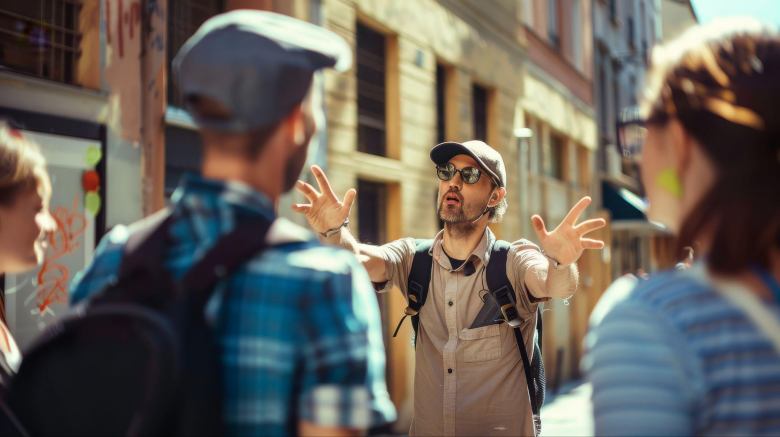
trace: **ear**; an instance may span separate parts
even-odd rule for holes
[[[692,150],[696,142],[685,129],[678,119],[673,119],[669,121],[667,128],[667,135],[669,149],[673,156],[674,162],[674,167],[679,175],[683,174],[689,167],[692,154]]]
[[[502,201],[506,195],[506,190],[504,187],[500,187],[495,189],[491,195],[490,199],[488,203],[488,207],[494,207],[498,205]]]
[[[303,111],[300,104],[295,106],[285,118],[282,123],[283,128],[281,130],[283,131],[286,138],[295,145],[299,145],[305,141],[305,128]]]

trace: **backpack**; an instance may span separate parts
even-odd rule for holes
[[[522,323],[517,312],[514,291],[506,273],[507,254],[511,246],[507,241],[497,240],[493,246],[489,261],[486,267],[486,276],[489,292],[485,307],[479,314],[495,315],[495,323],[506,323],[512,327],[522,361],[537,433],[541,431],[540,410],[544,402],[546,379],[539,343],[542,337],[542,321],[541,308],[537,309],[536,335],[532,362],[528,356],[520,327]],[[404,319],[410,315],[413,327],[415,347],[419,324],[419,312],[426,301],[431,275],[433,261],[430,251],[434,240],[415,240],[416,248],[409,276],[407,293],[408,305],[405,310],[405,314],[399,323],[393,335],[395,338]]]
[[[172,222],[172,213],[164,211],[145,220],[133,229],[125,247],[119,274],[103,291],[76,307],[42,334],[27,353],[18,372],[9,385],[5,401],[25,430],[34,435],[223,435],[221,368],[220,352],[215,333],[203,313],[217,283],[264,249],[270,222],[258,220],[244,222],[222,237],[184,275],[180,281],[174,281],[164,267],[167,232]],[[0,429],[2,436],[9,430]]]

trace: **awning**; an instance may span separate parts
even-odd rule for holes
[[[613,222],[618,221],[634,221],[639,220],[646,221],[647,219],[645,214],[646,208],[644,200],[630,190],[607,181],[602,181],[602,195],[604,207],[610,211]]]

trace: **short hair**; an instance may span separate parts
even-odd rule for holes
[[[208,97],[194,95],[188,97],[189,108],[200,117],[209,119],[224,120],[228,119],[232,116],[229,110],[223,105],[217,101]],[[251,159],[256,158],[277,129],[280,122],[277,122],[270,125],[260,127],[238,134],[239,135],[248,135],[248,144],[243,148],[237,152]],[[219,136],[224,135],[236,135],[235,133],[214,131],[206,129],[208,133]]]
[[[20,131],[11,127],[8,122],[0,120],[0,206],[12,206],[19,193],[42,186],[50,190],[49,177],[46,168],[46,162],[37,144],[24,137]]]
[[[488,208],[488,218],[491,223],[497,223],[501,222],[506,211],[508,207],[508,203],[506,194],[503,199],[496,205],[492,207]],[[499,187],[493,181],[493,187],[496,188]]]

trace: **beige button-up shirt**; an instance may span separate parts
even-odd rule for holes
[[[409,435],[425,435],[534,436],[534,426],[523,366],[512,329],[505,323],[468,329],[484,304],[481,297],[487,288],[485,270],[495,238],[488,227],[482,239],[465,263],[454,270],[442,245],[443,231],[436,236],[431,251],[434,262],[427,299],[419,314],[419,329],[416,347],[416,364],[414,388],[414,415]],[[532,356],[537,304],[529,291],[529,287],[542,296],[546,286],[566,287],[555,294],[575,293],[577,281],[576,266],[550,270],[551,281],[546,283],[549,262],[536,245],[524,239],[513,243],[507,257],[507,276],[517,296],[517,308],[523,323],[521,327],[528,354]],[[382,246],[389,282],[382,291],[398,286],[405,295],[415,249],[415,239],[405,238]],[[470,261],[475,269],[466,268]]]

